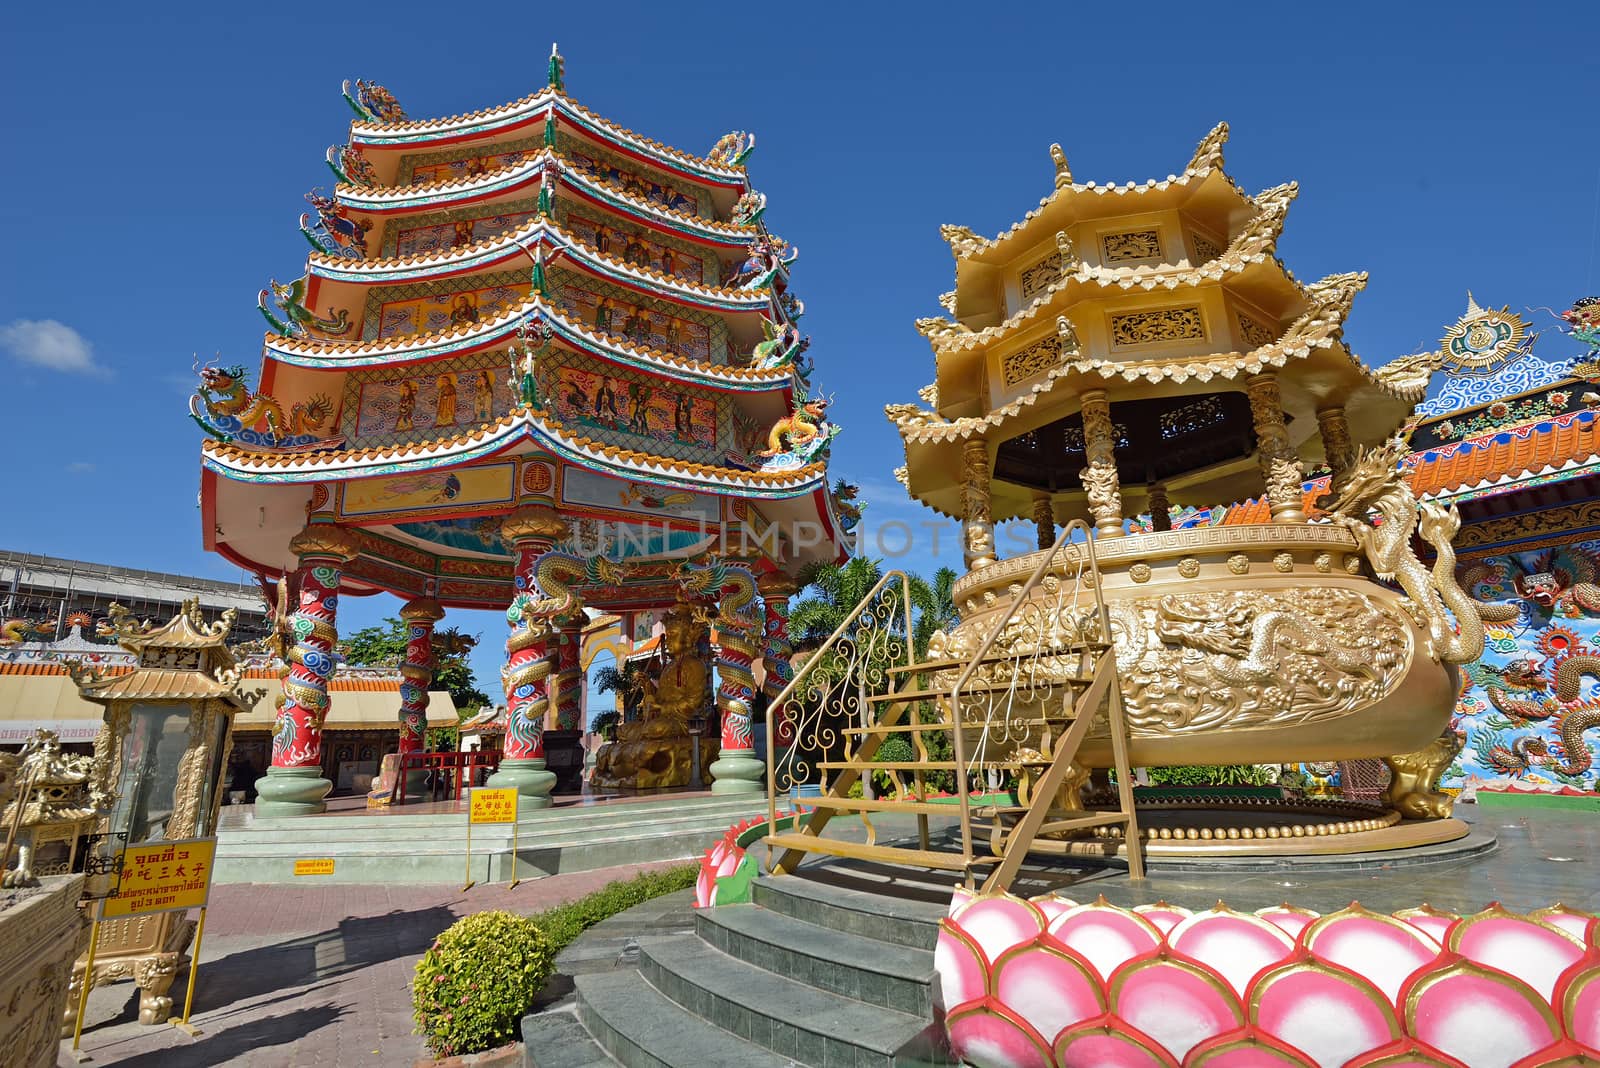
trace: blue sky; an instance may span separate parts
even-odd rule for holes
[[[890,475],[902,459],[881,405],[910,399],[932,376],[932,355],[911,322],[932,313],[954,270],[938,224],[958,222],[990,235],[1018,220],[1051,186],[1050,142],[1062,143],[1079,180],[1141,180],[1181,170],[1198,139],[1220,119],[1232,125],[1227,168],[1249,190],[1300,181],[1279,255],[1304,280],[1347,269],[1372,273],[1346,335],[1370,364],[1432,344],[1462,309],[1468,287],[1484,304],[1561,308],[1597,287],[1596,218],[1600,186],[1591,4],[962,4],[958,5],[540,5],[338,4],[309,9],[136,5],[30,6],[8,13],[0,64],[7,166],[0,168],[0,346],[3,546],[147,568],[236,577],[224,561],[201,552],[197,504],[199,434],[185,414],[194,354],[258,364],[262,326],[253,298],[269,277],[296,277],[307,249],[295,226],[307,188],[331,184],[322,154],[348,130],[339,82],[361,76],[388,86],[415,118],[501,104],[538,88],[552,38],[567,58],[568,91],[601,114],[672,145],[700,152],[733,127],[758,132],[752,179],[769,197],[768,223],[802,250],[795,274],[822,389],[836,393],[836,471],[863,485],[873,519],[924,520]],[[485,613],[461,620],[486,635],[476,663],[491,690],[504,626]],[[344,601],[343,628],[396,611],[392,598]],[[1539,312],[1547,358],[1576,351]]]

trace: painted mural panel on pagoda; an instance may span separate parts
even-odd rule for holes
[[[714,315],[695,311],[659,301],[641,299],[635,292],[586,276],[556,269],[552,274],[556,283],[554,302],[572,319],[597,332],[672,354],[703,361],[727,362],[726,325]]]
[[[510,411],[512,401],[505,380],[507,365],[502,354],[478,353],[418,367],[365,369],[349,373],[347,377],[342,432],[355,446],[428,440],[493,421]]]
[[[536,210],[536,198],[500,206],[501,210],[485,214],[485,208],[464,209],[423,217],[402,228],[397,224],[392,243],[386,239],[384,255],[390,257],[414,256],[469,245],[518,228],[532,218]]]
[[[676,211],[707,217],[711,214],[709,196],[699,189],[686,183],[677,183],[663,176],[645,171],[623,157],[592,145],[569,140],[563,136],[558,136],[558,151],[586,174],[605,182],[636,198]]]
[[[563,473],[561,495],[563,503],[577,508],[658,516],[667,521],[714,525],[721,520],[720,500],[712,495],[662,487],[646,482],[614,478],[582,468],[567,466]]]
[[[369,297],[363,336],[379,340],[441,331],[454,327],[462,327],[493,319],[526,300],[530,287],[526,271],[508,271],[472,279],[469,288],[440,291],[438,283],[376,288]]]
[[[1600,772],[1594,759],[1600,743],[1600,585],[1595,584],[1600,563],[1600,540],[1587,540],[1531,551],[1506,554],[1469,562],[1460,569],[1463,584],[1475,599],[1496,606],[1489,614],[1515,617],[1487,621],[1488,635],[1483,658],[1466,666],[1453,726],[1466,743],[1442,781],[1449,787],[1514,783],[1521,788],[1600,790]]]
[[[493,146],[495,151],[487,152],[480,146],[405,156],[400,163],[396,182],[402,185],[416,185],[439,180],[451,181],[469,178],[519,164],[536,155],[543,149],[540,137],[529,137]]]
[[[719,446],[720,428],[727,423],[728,399],[706,395],[630,369],[609,366],[574,355],[568,364],[556,368],[545,390],[561,424],[611,445],[710,464],[724,462]]]
[[[666,274],[697,282],[705,279],[705,264],[700,257],[688,254],[659,240],[640,227],[622,226],[597,219],[578,211],[568,210],[562,223],[573,236],[601,254],[611,259],[652,268]]]
[[[445,509],[457,510],[510,502],[514,497],[515,463],[497,463],[350,481],[344,484],[338,508],[340,516],[345,518],[398,517],[404,514]]]

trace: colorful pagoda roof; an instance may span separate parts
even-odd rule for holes
[[[548,88],[498,107],[430,120],[406,119],[388,122],[356,120],[351,125],[351,144],[370,149],[414,148],[421,143],[479,138],[543,122],[552,111],[586,131],[647,156],[658,163],[700,179],[730,185],[742,185],[746,182],[744,165],[719,162],[666,145],[608,120],[573,100],[563,90]]]
[[[623,261],[595,250],[551,219],[537,216],[515,229],[476,243],[413,256],[361,260],[314,252],[308,258],[309,275],[315,279],[368,285],[391,284],[437,278],[484,270],[513,261],[528,259],[534,247],[547,246],[605,278],[671,298],[688,305],[727,311],[762,311],[771,304],[771,283],[733,287],[698,283],[648,267]]]

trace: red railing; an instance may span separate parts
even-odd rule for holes
[[[473,777],[470,773],[482,767],[492,771],[497,769],[501,756],[499,750],[476,750],[463,752],[417,752],[406,754],[401,757],[398,775],[396,803],[403,804],[406,799],[406,772],[413,770],[432,770],[437,775],[450,773],[454,780],[454,799],[459,801],[465,787]]]

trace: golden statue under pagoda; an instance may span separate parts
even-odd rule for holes
[[[937,379],[919,392],[924,403],[887,406],[907,452],[897,476],[913,498],[960,522],[967,573],[953,588],[960,623],[934,638],[927,662],[898,669],[924,682],[874,699],[880,711],[909,698],[940,701],[956,738],[956,779],[1018,774],[1024,849],[1033,836],[1136,833],[1131,791],[1121,790],[1120,811],[1087,817],[1078,786],[1115,764],[1124,786],[1130,767],[1384,758],[1393,773],[1385,810],[1241,818],[1237,813],[1144,827],[1152,846],[1220,851],[1356,851],[1445,840],[1466,834],[1436,782],[1459,744],[1447,730],[1462,665],[1482,650],[1483,625],[1453,576],[1455,512],[1417,501],[1398,470],[1398,433],[1427,388],[1429,367],[1371,371],[1344,343],[1343,326],[1367,276],[1346,273],[1303,284],[1282,265],[1274,249],[1298,186],[1291,183],[1249,196],[1223,171],[1224,123],[1203,140],[1180,176],[1128,185],[1079,184],[1057,146],[1055,190],[1020,222],[991,240],[956,225],[942,228],[956,260],[956,288],[939,299],[949,316],[918,320],[936,355]],[[1173,508],[1257,499],[1262,506],[1254,524],[1173,528]],[[885,734],[927,730],[882,717],[850,760],[822,763],[852,776]],[[774,839],[789,870],[801,851],[831,851],[811,831]],[[996,524],[1031,519],[1038,532],[1004,559]],[[1320,503],[1306,489],[1308,473],[1326,466],[1332,489]],[[1433,547],[1437,563],[1427,569],[1412,550],[1413,532]],[[897,769],[925,779],[943,765],[922,759]],[[1051,798],[1052,815],[1029,813],[1029,792]],[[823,809],[852,810],[835,781]],[[1016,826],[997,821],[996,854]],[[963,814],[965,866],[977,864]]]
[[[709,670],[696,651],[707,636],[706,625],[696,614],[693,606],[681,601],[664,617],[661,641],[667,657],[657,676],[646,681],[642,702],[643,719],[619,725],[616,739],[600,749],[591,782],[601,788],[653,789],[702,785],[695,778],[694,742],[688,721],[703,714],[707,706]],[[703,779],[716,750],[715,743],[703,739],[699,773]]]

